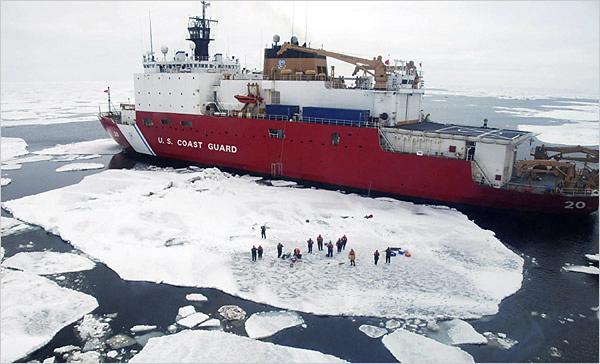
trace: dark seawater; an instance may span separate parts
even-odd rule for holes
[[[478,332],[501,332],[520,342],[508,351],[489,345],[460,345],[479,362],[599,362],[598,315],[592,308],[598,306],[598,276],[560,270],[565,264],[588,265],[584,254],[598,253],[598,213],[585,217],[569,218],[505,213],[458,207],[481,227],[494,231],[502,242],[525,259],[523,284],[520,290],[502,302],[498,314],[470,322]],[[104,264],[98,263],[93,270],[60,274],[67,278],[57,284],[90,294],[98,300],[99,306],[93,313],[98,315],[117,313],[117,317],[110,322],[112,332],[129,334],[129,328],[138,324],[156,324],[158,331],[166,332],[168,326],[174,323],[178,308],[190,304],[185,298],[186,294],[198,292],[208,297],[208,303],[194,303],[198,310],[218,318],[217,308],[225,304],[240,305],[247,313],[247,317],[253,313],[277,308],[241,299],[213,289],[188,288],[149,282],[125,281]],[[394,358],[378,339],[371,339],[357,329],[362,324],[376,325],[385,320],[367,317],[321,316],[302,313],[307,327],[293,327],[264,340],[283,345],[316,350],[355,362],[394,362]],[[490,126],[517,128],[513,117],[493,113],[493,106],[503,105],[532,108],[548,104],[550,100],[505,100],[489,97],[439,96],[448,101],[428,104],[435,121],[454,122],[476,125],[485,117],[491,120]],[[43,161],[23,164],[21,170],[3,171],[2,176],[12,178],[12,183],[2,189],[2,202],[77,183],[86,175],[98,173],[103,170],[56,173],[55,169],[68,162]],[[106,137],[104,130],[95,122],[39,126],[2,127],[2,136],[21,137],[27,141],[30,152],[56,145]],[[3,238],[2,243],[7,257],[22,251],[72,251],[72,247],[58,237],[38,228],[28,232]],[[180,167],[187,166],[185,162],[172,161],[131,154],[122,153],[89,161],[103,163],[108,168],[131,168],[151,165]],[[53,349],[65,345],[82,345],[74,334],[74,324],[64,328],[46,345],[22,360],[42,360],[53,355]],[[243,324],[224,328],[228,332],[245,335]],[[561,357],[550,356],[550,347],[558,348]],[[27,248],[18,244],[33,242],[33,247]],[[531,124],[548,121],[526,119]],[[127,348],[140,351],[140,345]],[[123,360],[135,355],[127,352]]]

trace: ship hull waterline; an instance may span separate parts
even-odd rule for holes
[[[118,124],[108,117],[100,117],[101,124],[112,138],[125,148],[156,156],[283,178],[308,181],[328,185],[454,204],[553,214],[589,214],[598,210],[598,196],[569,196],[552,193],[532,193],[487,186],[473,182],[470,161],[432,157],[386,151],[379,145],[378,129],[300,122],[137,111],[135,131],[126,137],[122,124]],[[146,151],[132,147],[131,134],[143,140]],[[282,130],[284,138],[275,138],[270,131]],[[339,144],[334,145],[331,138],[335,134],[339,135]],[[143,119],[155,121],[153,126],[144,125]],[[160,120],[170,120],[170,125],[162,125]],[[181,126],[181,121],[191,122],[191,126]]]

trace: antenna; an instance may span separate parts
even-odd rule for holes
[[[293,37],[294,33],[294,28],[295,12],[295,3],[296,2],[292,1],[292,27],[291,34]]]
[[[149,11],[149,23],[150,41],[150,50],[151,60],[154,61],[153,43],[152,36],[152,30],[151,19],[150,8]]]
[[[307,26],[308,22],[307,11],[308,4],[309,3],[305,2],[305,32],[304,43],[306,44],[308,41],[307,35],[307,31],[308,27]]]

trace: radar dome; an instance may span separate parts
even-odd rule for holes
[[[161,45],[161,52],[165,55],[166,55],[168,51],[168,47],[163,45],[162,47]]]
[[[296,36],[292,36],[291,39],[291,44],[296,45],[298,45],[298,38]]]
[[[278,43],[280,40],[280,36],[277,34],[276,33],[273,37],[273,41],[274,43]]]

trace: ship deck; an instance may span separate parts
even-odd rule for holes
[[[456,135],[467,137],[478,138],[482,137],[499,140],[510,141],[516,140],[531,132],[517,130],[479,127],[462,125],[447,124],[425,121],[424,122],[402,125],[397,128],[410,131],[418,131],[423,132]]]

